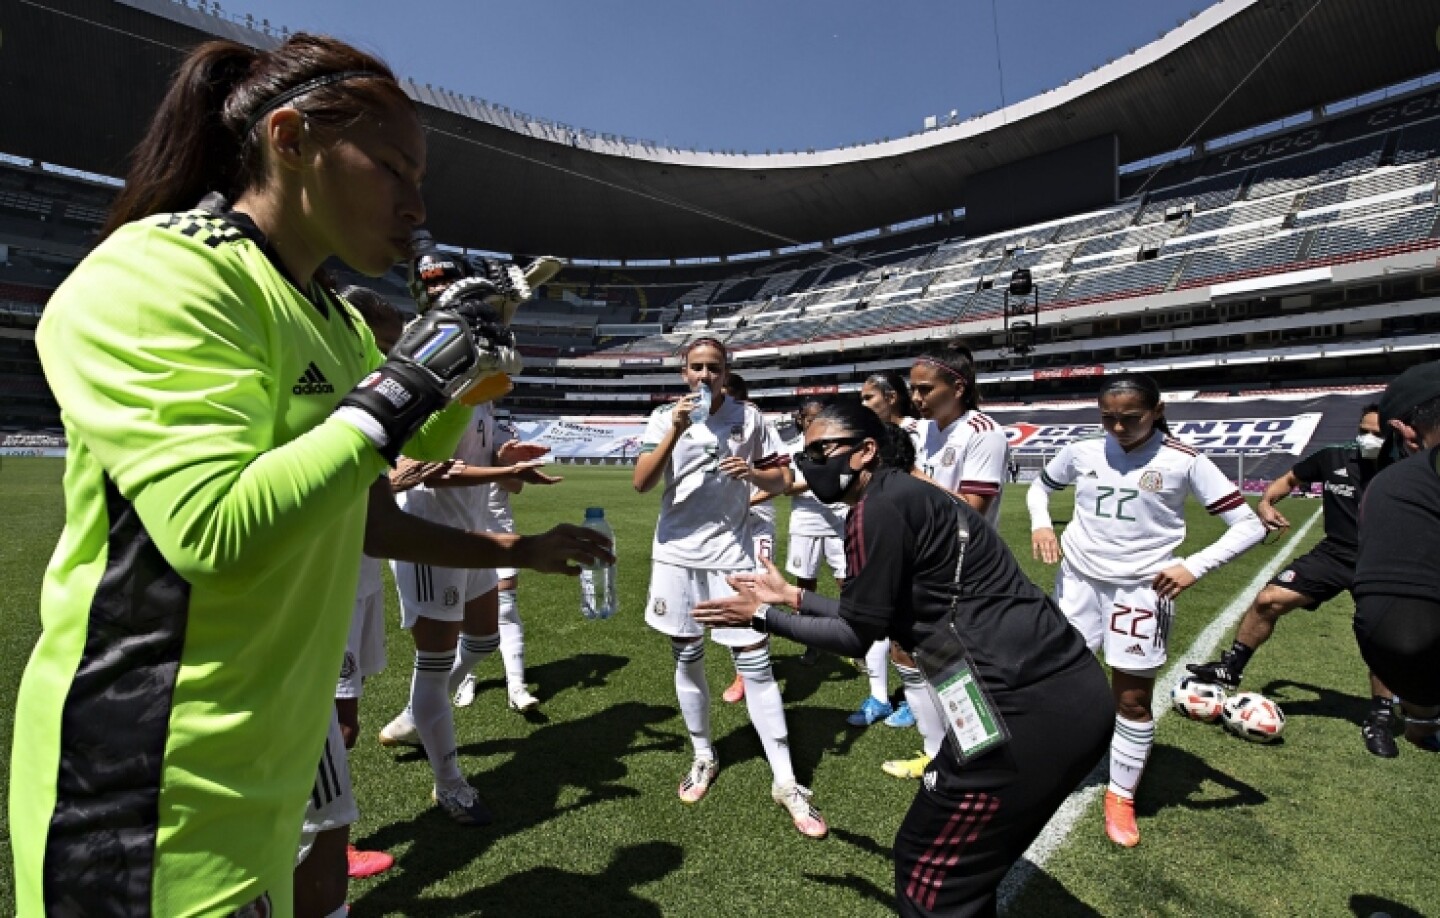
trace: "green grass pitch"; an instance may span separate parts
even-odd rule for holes
[[[734,671],[722,647],[707,650],[721,776],[703,803],[687,808],[674,795],[691,754],[675,704],[669,643],[641,620],[658,494],[635,495],[626,469],[563,466],[563,485],[531,489],[514,500],[521,530],[534,532],[560,521],[580,522],[586,505],[604,506],[619,539],[621,612],[607,623],[582,620],[575,581],[523,574],[518,601],[527,629],[529,677],[543,711],[528,720],[506,709],[498,658],[485,662],[477,703],[456,715],[463,767],[497,813],[489,829],[461,829],[432,809],[429,770],[419,753],[384,750],[373,734],[405,703],[413,646],[396,625],[389,640],[390,668],[369,682],[362,705],[364,735],[351,761],[363,814],[353,838],[397,855],[396,870],[350,887],[356,915],[654,916],[881,915],[892,913],[890,843],[916,787],[881,774],[879,763],[919,749],[914,731],[849,728],[843,721],[867,690],[851,663],[827,656],[812,668],[798,664],[798,647],[777,639],[773,657],[785,696],[795,765],[833,828],[827,841],[804,840],[768,797],[769,771],[743,708],[718,700]],[[1243,916],[1440,914],[1440,882],[1426,838],[1435,819],[1437,758],[1402,743],[1401,758],[1384,762],[1365,753],[1356,726],[1366,703],[1366,681],[1350,629],[1351,606],[1344,600],[1287,619],[1247,672],[1247,686],[1280,701],[1290,719],[1282,745],[1248,745],[1212,727],[1165,716],[1138,803],[1143,844],[1126,852],[1108,844],[1093,806],[1063,846],[1011,904],[1010,915]],[[0,638],[7,663],[0,671],[0,729],[7,751],[0,774],[7,786],[14,699],[24,661],[39,632],[38,586],[63,518],[59,460],[6,459],[0,469]],[[1263,546],[1202,581],[1181,600],[1170,647],[1178,654],[1277,552],[1295,553],[1299,545]],[[1021,486],[1006,491],[1002,529],[1029,574],[1048,588],[1054,572],[1030,560]],[[7,824],[0,819],[0,914],[14,911]],[[1211,540],[1219,524],[1192,507],[1191,543]],[[1319,503],[1296,501],[1286,507],[1297,527]],[[1068,496],[1051,502],[1057,521],[1070,517]]]

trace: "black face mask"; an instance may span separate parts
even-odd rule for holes
[[[849,468],[850,451],[831,456],[822,462],[815,462],[802,456],[796,460],[796,465],[813,495],[822,502],[827,504],[840,502],[859,473]]]

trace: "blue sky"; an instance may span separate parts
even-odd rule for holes
[[[993,0],[595,0],[527,0],[505,3],[470,0],[221,0],[225,14],[333,34],[382,54],[402,75],[593,131],[651,139],[682,147],[752,151],[830,148],[907,134],[920,128],[926,115],[971,115],[1001,106]],[[1209,4],[1206,0],[995,0],[1005,99],[1011,103],[1052,88],[1153,40]]]

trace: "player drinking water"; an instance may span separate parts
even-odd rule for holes
[[[705,796],[719,770],[710,729],[709,690],[704,670],[704,629],[693,619],[692,608],[702,600],[734,594],[725,576],[756,569],[748,523],[751,484],[776,494],[789,484],[778,438],[755,406],[725,397],[722,386],[729,362],[723,344],[712,338],[698,338],[684,350],[681,375],[692,391],[673,405],[659,407],[650,417],[633,476],[634,488],[643,493],[665,482],[652,552],[652,575],[646,607],[646,624],[670,637],[676,664],[674,680],[679,706],[694,748],[694,762],[677,790],[682,801],[695,804]],[[811,802],[811,791],[796,783],[781,695],[772,670],[768,637],[745,627],[714,631],[714,640],[728,647],[745,684],[745,702],[772,771],[772,799],[786,809],[798,830],[810,837],[823,837],[829,829]],[[705,390],[712,402],[703,423],[691,421]]]
[[[1102,647],[1111,671],[1116,714],[1110,757],[1110,780],[1105,799],[1106,833],[1115,843],[1129,848],[1140,842],[1134,815],[1134,796],[1155,738],[1151,699],[1155,676],[1167,659],[1167,640],[1176,597],[1205,574],[1260,542],[1265,530],[1236,487],[1207,458],[1169,435],[1159,388],[1149,375],[1126,373],[1108,377],[1098,397],[1103,436],[1068,443],[1045,467],[1027,492],[1034,556],[1049,564],[1059,561],[1054,598],[1094,652]],[[1219,516],[1229,528],[1214,544],[1182,560],[1173,554],[1186,537],[1184,510],[1187,496],[1194,496],[1210,514]],[[1048,510],[1049,495],[1073,484],[1076,488],[1074,516],[1061,541],[1056,538]]]
[[[334,39],[300,33],[266,51],[223,40],[200,44],[181,64],[139,146],[99,244],[51,297],[36,333],[37,348],[67,427],[66,528],[47,571],[40,604],[45,627],[22,679],[16,707],[9,827],[14,845],[17,911],[22,914],[290,915],[295,848],[333,705],[336,672],[349,627],[366,524],[367,492],[403,446],[423,458],[443,458],[452,450],[468,412],[442,410],[507,365],[493,322],[478,313],[438,312],[413,322],[386,360],[357,315],[328,289],[320,266],[331,256],[376,277],[407,255],[409,235],[424,219],[425,138],[415,108],[384,63]],[[415,519],[366,546],[432,563],[530,566],[569,573],[607,553],[592,532],[569,526],[534,539],[441,532]]]

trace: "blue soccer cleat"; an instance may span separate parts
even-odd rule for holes
[[[897,728],[905,728],[914,727],[916,723],[915,717],[907,701],[903,701],[884,721],[885,726]]]
[[[857,711],[847,717],[847,723],[853,726],[862,727],[868,726],[891,715],[893,711],[892,706],[888,703],[868,695]]]

